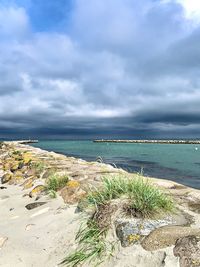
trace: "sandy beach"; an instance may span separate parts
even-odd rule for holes
[[[70,252],[77,248],[75,237],[80,226],[82,213],[77,211],[77,198],[84,189],[86,184],[94,184],[98,186],[101,182],[101,176],[106,174],[112,177],[119,173],[129,175],[123,171],[101,163],[90,163],[79,159],[71,158],[51,152],[16,143],[9,143],[1,155],[5,167],[5,157],[8,163],[7,153],[14,150],[31,153],[33,158],[42,159],[49,164],[47,170],[52,166],[57,166],[60,173],[66,172],[71,179],[75,179],[76,183],[80,183],[81,188],[69,195],[69,188],[63,189],[65,193],[61,190],[53,200],[48,194],[41,193],[31,198],[30,194],[38,185],[42,185],[45,181],[44,177],[45,171],[40,176],[40,178],[36,179],[30,188],[24,189],[24,183],[23,179],[18,182],[15,177],[14,184],[10,181],[1,185],[0,196],[0,266],[5,267],[56,267]],[[180,263],[180,258],[174,255],[174,250],[175,238],[171,245],[162,237],[162,227],[157,229],[161,229],[155,237],[158,238],[157,249],[153,249],[151,241],[146,245],[151,248],[145,249],[138,243],[133,244],[127,247],[122,247],[116,236],[115,230],[110,232],[110,238],[116,242],[116,246],[115,251],[112,257],[99,265],[105,267],[149,267],[149,263],[155,267],[169,267],[188,266]],[[172,233],[172,240],[176,235],[177,238],[191,235],[199,237],[200,233],[199,229],[200,221],[200,216],[198,206],[200,202],[200,194],[199,190],[192,189],[178,184],[174,182],[158,179],[152,179],[153,182],[159,186],[168,190],[175,198],[186,215],[185,219],[189,227],[181,222],[180,226],[173,225],[168,234]],[[41,206],[28,210],[26,204],[45,202]],[[0,176],[5,178],[5,172],[1,165],[1,171]],[[93,263],[86,263],[82,266],[93,266]],[[194,207],[195,205],[196,209],[190,207]]]

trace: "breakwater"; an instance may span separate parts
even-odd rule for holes
[[[21,140],[13,141],[13,143],[20,144],[27,144],[38,143],[38,140],[35,140],[29,139],[27,140]]]
[[[98,143],[139,143],[156,144],[200,144],[200,140],[106,140],[102,139],[100,140],[93,140],[93,142]]]

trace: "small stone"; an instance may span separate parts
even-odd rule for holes
[[[47,203],[48,202],[36,202],[28,204],[24,207],[26,207],[26,209],[31,210],[35,208],[39,207]]]
[[[0,186],[0,189],[6,189],[8,188],[4,186]]]
[[[4,246],[5,242],[9,239],[6,237],[0,237],[0,249]]]
[[[38,195],[37,197],[36,195],[35,201],[37,201],[42,197]]]

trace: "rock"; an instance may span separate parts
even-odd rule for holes
[[[12,179],[13,175],[11,172],[7,172],[2,176],[1,181],[2,185],[3,184],[8,182]]]
[[[74,180],[71,180],[67,182],[67,187],[70,188],[79,188],[80,187],[80,183],[78,181]]]
[[[25,165],[29,164],[32,160],[32,156],[30,152],[25,152],[23,155],[23,162]]]
[[[17,170],[16,172],[15,170],[12,180],[11,179],[9,183],[11,184],[13,183],[17,184],[23,180],[24,178],[24,177],[23,173],[19,170]]]
[[[22,154],[20,151],[14,151],[12,154],[12,158],[13,158],[18,161],[21,161],[23,159]]]
[[[32,176],[36,177],[37,175],[36,176],[36,171],[33,169],[28,169],[26,173],[26,177],[32,177]]]
[[[189,209],[194,212],[200,214],[200,201],[196,202],[189,202],[188,205]]]
[[[200,235],[200,229],[196,228],[187,227],[181,226],[177,226],[173,225],[175,226],[165,226],[157,229],[151,232],[141,243],[142,247],[146,250],[151,251],[164,248],[170,246],[174,245],[177,239],[190,235]]]
[[[39,207],[47,203],[48,202],[36,202],[28,204],[24,207],[26,207],[26,209],[31,210],[35,208]]]
[[[115,222],[116,228],[116,232],[117,236],[120,240],[123,247],[126,247],[135,243],[139,240],[140,240],[142,236],[147,236],[150,232],[159,227],[167,225],[172,224],[172,219],[168,218],[169,219],[157,220],[145,220],[134,218],[136,219],[132,219],[118,220]]]
[[[31,197],[36,197],[46,190],[45,186],[43,185],[38,185],[32,189],[29,194],[29,197],[33,198]]]
[[[64,187],[61,191],[61,195],[63,198],[65,203],[69,204],[73,204],[77,203],[86,195],[86,191],[80,188],[80,184],[79,182],[75,180],[72,180],[68,182],[66,187]]]
[[[3,166],[3,170],[6,171],[10,171],[10,163],[9,162],[5,162]]]
[[[7,237],[0,237],[0,250],[2,248],[5,243],[8,239]]]
[[[12,161],[10,164],[10,169],[12,172],[16,171],[19,167],[19,162],[17,161]]]
[[[44,171],[44,172],[41,176],[42,179],[46,179],[52,174],[52,170],[48,170]]]
[[[33,184],[34,178],[35,177],[31,177],[29,178],[23,182],[24,183],[20,186],[23,186],[23,190],[28,189],[32,187],[33,187],[34,183]]]
[[[173,248],[174,254],[175,256],[180,258],[179,261],[180,267],[200,267],[200,239],[195,236],[191,235],[193,236],[189,236],[181,238],[180,238],[176,241],[174,249]]]
[[[6,189],[8,188],[4,186],[0,186],[0,189]]]

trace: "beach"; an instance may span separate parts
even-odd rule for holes
[[[20,267],[51,267],[57,266],[66,256],[71,251],[77,247],[75,240],[76,233],[81,223],[80,217],[82,213],[77,209],[77,205],[80,199],[86,195],[88,186],[93,186],[97,187],[101,186],[101,180],[103,176],[108,176],[112,178],[118,175],[129,177],[129,175],[134,178],[134,174],[130,174],[121,169],[117,169],[110,165],[96,162],[88,162],[84,160],[66,156],[15,142],[7,142],[1,150],[1,155],[0,176],[5,178],[5,173],[9,172],[7,163],[12,165],[12,178],[9,178],[7,182],[1,178],[2,182],[0,192],[0,211],[1,215],[0,228],[0,266],[5,267],[9,267],[13,266]],[[188,266],[186,265],[180,265],[180,257],[174,256],[174,250],[175,240],[171,243],[165,243],[162,233],[160,231],[156,236],[159,241],[155,250],[152,246],[152,242],[148,243],[148,237],[142,247],[140,243],[134,243],[126,247],[121,246],[119,241],[114,233],[110,238],[117,242],[117,247],[115,252],[109,261],[107,260],[99,265],[113,267],[117,266],[130,267],[148,267],[150,261],[152,266],[159,267],[163,266],[163,260],[166,267],[177,266]],[[177,221],[172,223],[170,231],[178,238],[193,236],[198,239],[200,235],[199,229],[200,225],[200,214],[199,210],[200,202],[200,191],[177,183],[172,181],[151,178],[151,182],[172,196],[178,205],[180,210],[184,212]],[[64,188],[58,191],[56,198],[52,198],[41,189],[45,185],[47,174],[52,169],[61,175],[65,174],[69,177],[69,181]],[[39,174],[31,173],[25,177],[30,160],[43,162],[45,166]],[[13,158],[19,157],[19,153],[23,153],[23,159],[24,165],[16,170],[12,164]],[[25,206],[32,203],[43,203],[35,208],[28,210]],[[86,264],[82,266],[93,266],[93,264]],[[37,178],[33,179],[35,174]],[[41,188],[36,191],[35,188]]]

